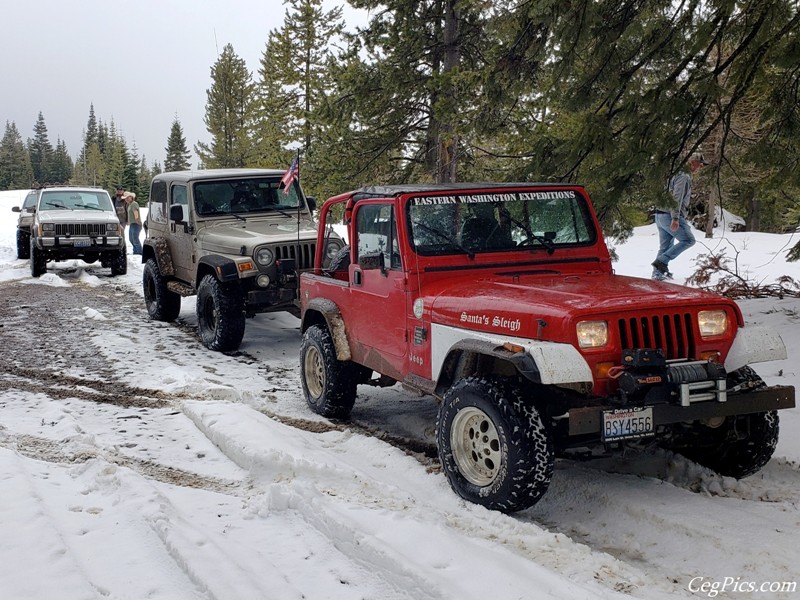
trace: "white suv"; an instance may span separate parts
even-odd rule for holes
[[[38,195],[38,190],[31,190],[27,195],[21,207],[17,206],[12,207],[12,211],[20,213],[18,220],[16,237],[17,247],[17,259],[24,259],[29,258],[30,252],[30,231]]]
[[[89,264],[99,260],[104,267],[110,267],[112,276],[127,273],[126,246],[123,231],[108,193],[100,188],[56,186],[40,190],[31,228],[30,251],[31,275],[36,278],[45,272],[48,261],[80,259]]]

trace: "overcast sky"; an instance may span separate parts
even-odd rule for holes
[[[198,141],[211,142],[204,124],[206,93],[211,84],[210,70],[224,46],[230,42],[238,56],[244,59],[255,79],[270,30],[281,27],[286,9],[281,0],[82,0],[73,3],[60,0],[3,0],[0,46],[0,124],[14,121],[24,141],[33,136],[39,111],[43,114],[51,143],[64,140],[73,159],[79,150],[92,103],[98,119],[110,125],[112,119],[119,133],[149,161],[163,163],[169,131],[175,116],[180,120],[190,152]],[[345,16],[348,30],[367,21],[364,15],[345,6]],[[325,0],[326,10],[344,3]]]

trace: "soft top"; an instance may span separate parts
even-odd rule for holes
[[[283,175],[285,171],[278,169],[233,168],[227,168],[225,169],[208,169],[165,172],[155,176],[154,179],[184,182],[199,180],[252,177],[273,177]]]

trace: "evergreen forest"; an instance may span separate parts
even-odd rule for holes
[[[208,139],[192,144],[198,162],[193,166],[178,116],[164,136],[167,155],[163,169],[245,167],[287,168],[297,153],[301,160],[301,180],[307,194],[322,198],[371,183],[483,181],[536,181],[580,183],[588,189],[606,233],[623,239],[633,226],[645,223],[648,209],[664,194],[667,177],[683,168],[690,154],[700,151],[711,164],[695,178],[699,215],[716,215],[719,206],[744,218],[747,230],[777,232],[796,228],[800,219],[800,1],[788,0],[348,0],[352,7],[369,11],[367,24],[349,29],[339,8],[324,10],[321,0],[285,0],[283,25],[268,32],[258,66],[248,66],[229,43],[210,67],[210,84],[203,102]],[[33,182],[66,181],[112,188],[119,182],[145,200],[150,179],[163,165],[149,164],[117,134],[115,126],[98,120],[90,106],[81,152],[70,158],[61,139],[51,144],[42,114],[25,142],[17,124],[7,122],[0,146],[0,189],[25,188]],[[713,217],[699,220],[709,235]]]

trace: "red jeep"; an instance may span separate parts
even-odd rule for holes
[[[540,184],[454,184],[368,187],[331,198],[321,207],[315,269],[300,276],[302,323],[301,378],[308,405],[319,414],[336,419],[349,417],[359,384],[388,385],[397,383],[440,400],[436,431],[439,456],[450,485],[462,498],[507,513],[532,506],[548,488],[556,454],[602,444],[608,450],[654,441],[724,475],[740,478],[758,471],[772,456],[778,437],[778,410],[795,406],[793,386],[767,387],[748,364],[787,357],[780,335],[767,328],[746,327],[738,304],[724,297],[673,284],[616,275],[588,195],[581,186]],[[351,244],[323,270],[325,239],[343,219]]]

